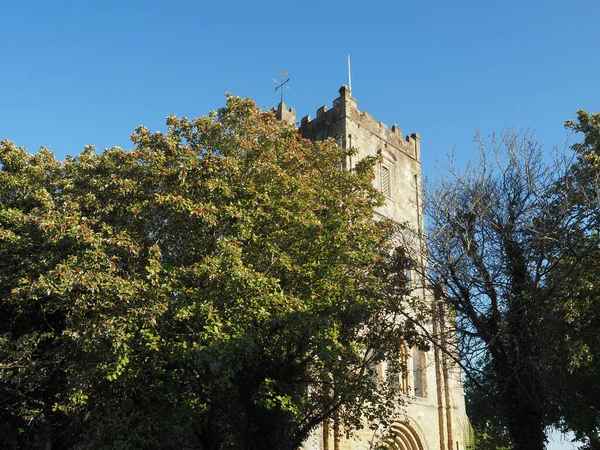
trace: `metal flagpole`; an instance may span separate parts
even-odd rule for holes
[[[351,72],[351,63],[350,54],[348,54],[348,77],[350,93],[352,93],[352,89]]]

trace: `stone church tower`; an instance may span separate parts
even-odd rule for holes
[[[320,426],[304,444],[302,450],[368,450],[378,448],[405,450],[465,450],[468,443],[470,426],[465,412],[464,396],[460,368],[437,347],[433,345],[427,353],[414,348],[407,351],[403,357],[409,376],[401,377],[398,382],[405,396],[406,405],[399,407],[398,418],[390,430],[379,430],[375,432],[367,427],[353,435],[335,433],[333,424],[326,423]],[[376,213],[407,225],[413,230],[423,232],[421,189],[420,137],[417,133],[404,137],[401,130],[394,124],[391,129],[359,109],[348,87],[342,86],[331,110],[324,106],[318,109],[314,120],[309,115],[301,119],[299,131],[305,138],[316,141],[332,138],[343,148],[355,148],[358,152],[346,161],[347,168],[352,168],[358,160],[370,155],[380,155],[380,163],[376,166],[374,184],[386,197],[386,204]],[[415,293],[423,298],[434,308],[442,307],[418,279],[418,275],[415,270],[409,277]],[[281,103],[275,111],[277,118],[296,125],[296,112]],[[443,318],[426,327],[435,333],[444,328]],[[377,367],[378,377],[390,376],[384,363]]]

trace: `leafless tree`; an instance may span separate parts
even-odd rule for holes
[[[544,449],[546,427],[554,420],[553,401],[555,388],[561,381],[556,354],[561,351],[561,338],[567,327],[556,298],[557,287],[567,279],[570,268],[578,259],[578,255],[560,233],[561,211],[557,206],[554,188],[563,177],[570,162],[563,156],[555,159],[545,155],[529,131],[506,130],[486,141],[477,134],[474,141],[480,153],[476,161],[459,171],[451,154],[448,165],[440,169],[438,178],[426,188],[424,207],[427,227],[428,265],[427,278],[439,287],[438,293],[455,310],[457,343],[463,365],[469,377],[487,391],[490,402],[500,402],[496,406],[517,450]]]

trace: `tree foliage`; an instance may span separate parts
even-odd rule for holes
[[[401,341],[415,343],[415,334],[381,292],[403,294],[403,280],[391,251],[391,223],[373,220],[373,211],[383,200],[371,185],[373,160],[362,161],[352,172],[338,169],[345,153],[332,142],[314,144],[301,138],[294,128],[276,121],[272,113],[259,110],[251,101],[228,97],[227,106],[206,117],[192,120],[169,117],[166,135],[139,127],[131,137],[136,147],[129,152],[115,147],[97,155],[91,147],[61,163],[45,148],[34,156],[4,140],[0,149],[0,437],[2,448],[197,448],[206,450],[231,448],[296,449],[318,423],[334,415],[348,427],[360,426],[362,417],[385,417],[393,403],[384,388],[373,386],[370,368],[378,361],[395,358]]]
[[[566,128],[582,134],[583,140],[571,146],[577,160],[570,166],[566,177],[557,188],[557,192],[561,194],[562,203],[568,206],[568,221],[563,228],[565,236],[569,236],[577,243],[579,248],[586,249],[587,254],[569,275],[568,281],[561,293],[563,300],[569,311],[567,317],[570,327],[570,332],[566,339],[570,346],[569,375],[561,408],[562,425],[565,429],[574,431],[577,438],[585,444],[586,449],[600,449],[600,388],[597,382],[600,376],[600,274],[597,263],[600,259],[600,237],[598,233],[600,222],[600,113],[593,114],[580,110],[577,114],[577,121],[567,121]]]

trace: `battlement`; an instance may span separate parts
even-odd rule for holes
[[[309,115],[304,116],[300,122],[300,133],[304,136],[310,139],[321,139],[322,130],[329,129],[331,134],[331,130],[338,128],[335,124],[349,119],[353,122],[360,128],[367,130],[374,135],[378,136],[386,142],[395,147],[419,159],[419,146],[420,136],[416,133],[405,136],[402,135],[402,130],[395,124],[390,128],[385,124],[374,119],[371,115],[366,112],[359,110],[356,99],[351,96],[350,88],[346,86],[342,86],[339,91],[340,96],[333,101],[333,106],[330,110],[326,105],[320,107],[316,112],[316,116],[314,119]]]
[[[287,109],[285,102],[280,102],[277,108],[273,108],[273,110],[277,119],[294,126],[296,125],[296,111],[292,108]]]
[[[332,109],[328,109],[327,105],[323,105],[317,110],[315,119],[312,119],[310,115],[307,115],[302,118],[300,127],[310,126],[312,128],[318,127],[323,125],[323,122],[330,122],[334,119],[337,119],[343,116],[343,114],[347,108],[346,104],[353,103],[354,108],[357,109],[357,104],[355,99],[350,94],[350,89],[346,86],[342,86],[339,91],[341,96],[334,100]]]

